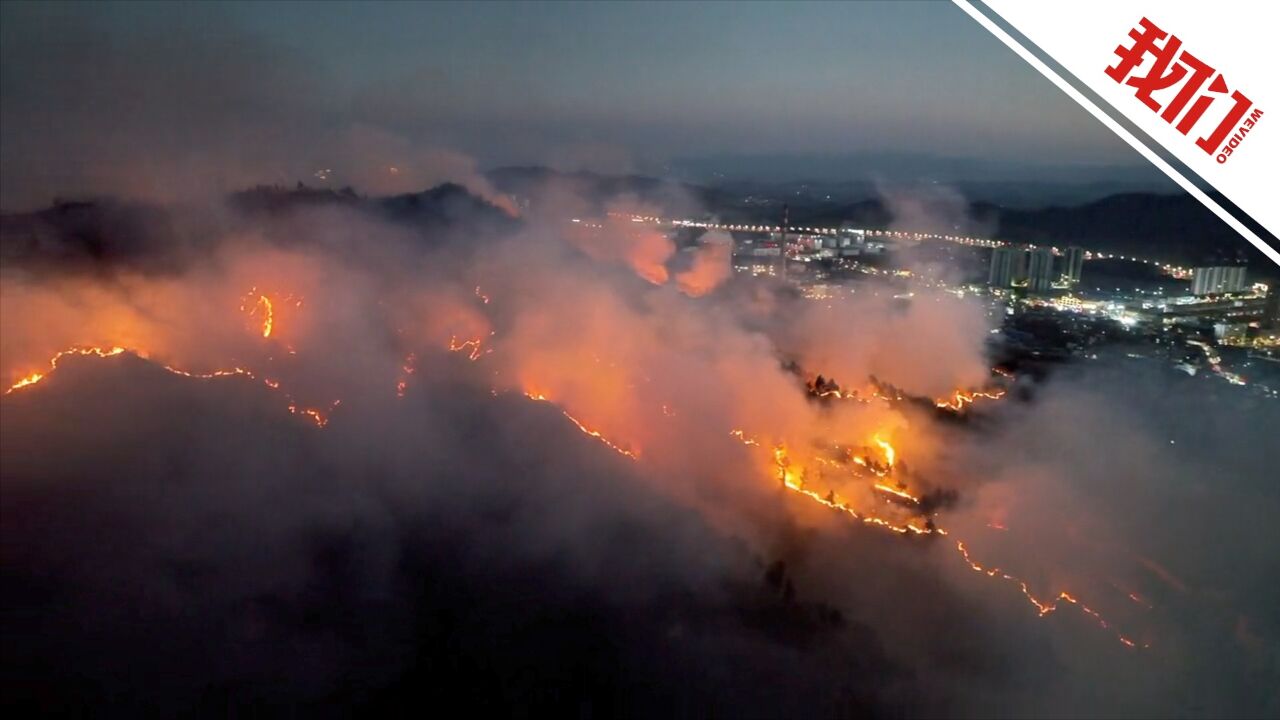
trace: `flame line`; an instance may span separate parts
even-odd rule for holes
[[[1066,591],[1061,591],[1051,600],[1045,601],[1035,596],[1031,591],[1027,582],[1017,577],[1004,572],[998,567],[987,568],[974,561],[963,541],[956,540],[956,548],[967,565],[975,572],[1011,583],[1018,587],[1029,603],[1037,609],[1040,618],[1059,610],[1060,602],[1067,602],[1077,607],[1084,613],[1092,617],[1100,627],[1113,633],[1121,643],[1130,648],[1136,648],[1137,644],[1133,640],[1117,630],[1099,613]],[[1144,643],[1141,647],[1146,648],[1150,645]]]
[[[622,447],[614,443],[598,431],[592,430],[562,407],[557,407],[563,415],[575,425],[584,434],[595,439],[616,452],[634,461],[639,461],[639,453]],[[546,396],[539,393],[532,393],[527,391],[523,394],[531,400],[555,404]]]
[[[785,446],[779,445],[772,450],[782,486],[788,490],[804,496],[824,506],[841,512],[865,524],[874,525],[904,535],[911,533],[919,535],[949,535],[946,530],[935,525],[921,527],[910,522],[899,525],[877,517],[856,511],[838,498],[832,490],[826,497],[805,487],[802,479],[792,470]],[[956,540],[955,547],[967,565],[976,572],[1014,584],[1038,613],[1039,618],[1057,611],[1063,602],[1071,604],[1090,617],[1103,629],[1112,633],[1125,647],[1138,648],[1137,642],[1116,629],[1101,614],[1066,591],[1061,591],[1053,599],[1046,601],[1036,596],[1024,580],[995,568],[987,568],[974,561],[963,541]],[[873,488],[919,503],[919,499],[906,492],[882,483],[876,483]],[[749,437],[740,429],[729,432],[747,445],[759,445],[758,441]],[[872,440],[883,447],[889,460],[897,459],[889,454],[893,447],[876,435]],[[1150,644],[1143,644],[1144,649]]]

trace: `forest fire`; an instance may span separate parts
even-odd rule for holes
[[[932,516],[925,518],[923,524],[917,517],[900,524],[855,509],[833,491],[824,494],[807,488],[804,479],[807,473],[792,462],[786,446],[780,443],[772,450],[772,458],[779,480],[785,488],[829,508],[840,511],[856,520],[900,534],[931,535],[949,535],[947,531],[934,523]],[[1130,648],[1139,647],[1135,641],[1118,631],[1099,612],[1082,602],[1069,592],[1061,591],[1050,600],[1042,600],[1032,592],[1027,582],[998,568],[987,568],[974,560],[963,541],[956,540],[955,548],[967,565],[976,572],[1014,584],[1037,611],[1039,617],[1047,616],[1060,608],[1062,602],[1074,605],[1083,613],[1091,617],[1101,628],[1112,632],[1123,645]],[[917,505],[922,501],[904,489],[876,481],[874,489]],[[871,440],[883,450],[890,468],[896,460],[896,449],[877,434]],[[758,446],[758,442],[739,429],[729,433],[747,445]],[[868,461],[859,456],[854,456],[855,462],[861,460],[860,465],[866,466]]]
[[[786,490],[861,523],[904,536],[945,536],[950,534],[936,523],[937,512],[919,491],[908,487],[898,448],[890,441],[887,430],[871,433],[863,447],[847,449],[837,445],[818,450],[822,443],[789,444],[778,439],[767,446],[740,428],[728,433],[749,448],[769,448],[764,468]],[[955,549],[973,571],[1016,585],[1041,618],[1054,612],[1064,604],[1074,605],[1105,629],[1117,632],[1103,616],[1065,590],[1046,601],[1033,594],[1027,582],[997,568],[986,568],[972,558],[966,545],[957,539]],[[894,403],[906,396],[897,388],[872,378],[863,391],[848,391],[820,376],[806,384],[809,395],[820,400],[831,399]],[[526,389],[522,393],[531,400],[556,404],[562,415],[582,433],[632,462],[641,461],[641,451],[634,445],[608,436],[593,422],[554,402],[546,392]],[[71,347],[52,356],[46,370],[32,372],[16,380],[5,393],[36,385],[57,369],[61,360],[68,355],[108,358],[128,352],[147,359],[148,353],[119,346],[101,347]],[[263,341],[278,342],[278,303],[254,289],[247,295],[240,309],[255,321],[254,331]],[[284,394],[287,412],[307,419],[315,428],[325,428],[342,401],[336,399],[326,407],[306,407],[282,390],[279,379],[261,377],[264,387]],[[448,352],[459,353],[474,363],[494,351],[482,336],[464,340],[453,334],[447,345]],[[193,379],[209,379],[236,376],[259,379],[255,371],[238,366],[201,373],[166,364],[157,364],[169,373]],[[956,390],[948,399],[936,401],[939,408],[958,412],[979,398],[998,399],[1005,394],[1003,390],[979,391]],[[395,378],[395,396],[404,398],[410,378],[417,372],[418,356],[407,352]],[[812,487],[814,480],[832,479],[841,487]],[[663,402],[662,416],[675,417],[678,408]],[[491,299],[476,287],[473,295],[486,306]],[[1130,648],[1138,645],[1125,635],[1116,633],[1119,640]],[[289,296],[280,299],[300,307],[301,301]],[[799,454],[792,448],[812,446],[816,449]],[[813,455],[809,460],[797,461],[800,454]]]
[[[1130,163],[1114,171],[1115,139],[1013,54],[998,64],[1002,7],[865,3],[725,7],[543,3],[416,8],[304,3],[207,4],[176,12],[148,3],[0,4],[0,557],[4,703],[30,715],[370,714],[390,707],[421,715],[451,704],[509,714],[671,717],[1270,717],[1278,714],[1280,492],[1271,429],[1280,425],[1280,367],[1268,367],[1265,316],[1279,291],[1270,262],[1178,188]],[[907,88],[888,102],[837,88]],[[1241,292],[1197,295],[1216,278]],[[1173,266],[1204,255],[1205,272]]]

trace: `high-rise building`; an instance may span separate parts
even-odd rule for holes
[[[1280,284],[1273,283],[1269,289],[1264,309],[1262,320],[1262,327],[1271,330],[1280,330]]]
[[[1050,291],[1054,279],[1053,270],[1053,258],[1052,249],[1047,248],[1037,248],[1031,251],[1029,259],[1028,276],[1028,288],[1031,292],[1044,293]]]
[[[1024,284],[1027,278],[1028,251],[1022,248],[1014,247],[1000,247],[993,250],[988,282],[991,287],[1007,287]]]
[[[1019,249],[1014,255],[1013,268],[1013,275],[1012,282],[1016,285],[1021,284],[1025,285],[1028,277],[1028,262],[1029,254],[1027,250],[1023,249]]]
[[[1062,279],[1073,286],[1080,282],[1084,261],[1084,257],[1085,253],[1084,249],[1077,246],[1071,246],[1066,249],[1063,259]]]
[[[988,285],[995,287],[1006,288],[1025,277],[1026,259],[1026,251],[1020,248],[1010,247],[998,247],[993,250],[989,274]]]
[[[1192,290],[1193,295],[1199,295],[1241,292],[1245,287],[1245,266],[1214,266],[1194,268]]]

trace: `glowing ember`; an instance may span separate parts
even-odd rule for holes
[[[397,397],[404,397],[408,384],[408,377],[416,372],[416,355],[413,353],[409,353],[406,358],[401,368],[401,374],[396,384],[396,391]]]

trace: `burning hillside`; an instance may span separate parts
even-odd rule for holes
[[[1039,632],[1076,637],[1089,656],[1120,663],[1162,663],[1168,623],[1155,618],[1142,572],[1115,560],[1109,531],[1072,521],[1063,532],[1015,515],[1019,499],[968,456],[987,441],[948,417],[1016,412],[1003,399],[1018,379],[991,370],[984,355],[985,315],[976,305],[923,298],[906,308],[873,298],[817,306],[771,285],[732,278],[727,255],[713,242],[684,273],[671,268],[675,248],[659,233],[602,216],[572,218],[578,204],[533,212],[518,231],[471,245],[424,248],[411,233],[344,208],[322,208],[220,240],[209,259],[171,271],[30,272],[22,263],[3,268],[0,373],[4,386],[5,562],[24,597],[37,564],[76,549],[79,539],[45,534],[88,520],[88,533],[119,533],[131,583],[112,601],[172,623],[193,594],[218,586],[213,613],[267,646],[287,623],[258,602],[311,608],[315,533],[333,539],[360,562],[320,555],[349,573],[373,573],[353,602],[368,613],[392,604],[376,645],[392,677],[411,664],[397,618],[415,614],[398,600],[408,567],[424,552],[435,570],[470,579],[486,571],[511,578],[549,565],[566,588],[579,587],[622,618],[632,606],[663,632],[702,637],[689,658],[709,659],[742,642],[768,667],[799,641],[792,633],[816,617],[834,652],[886,653],[884,667],[940,673],[934,648],[923,661],[903,649],[941,632],[977,602],[993,610],[975,623],[991,631],[1026,632],[1028,618],[1059,626]],[[327,641],[297,692],[314,694],[371,648],[346,637]],[[151,540],[145,526],[168,505],[142,491],[137,507],[97,485],[156,487],[151,454],[184,498]],[[205,672],[238,691],[282,670],[267,652],[242,672],[233,668],[238,639]],[[271,548],[262,560],[219,550],[220,521]],[[59,591],[87,603],[108,579],[74,568]],[[881,707],[903,707],[898,695],[856,682],[836,695]],[[791,589],[763,601],[750,578],[778,562],[767,585]],[[1028,532],[1054,537],[1044,558],[1024,543]],[[74,487],[90,493],[101,517],[75,507]],[[52,624],[84,610],[73,603],[39,617]],[[405,540],[425,517],[431,522],[431,542]],[[220,584],[243,561],[253,569],[241,582]],[[809,676],[833,682],[845,673],[837,664]],[[131,633],[127,624],[100,637],[103,647]],[[388,676],[369,676],[360,682],[386,688]],[[112,419],[90,438],[96,413]],[[24,651],[40,655],[40,643],[25,637]],[[613,588],[629,576],[641,584],[623,591]],[[346,532],[368,536],[353,550]],[[150,414],[123,428],[132,411]]]

